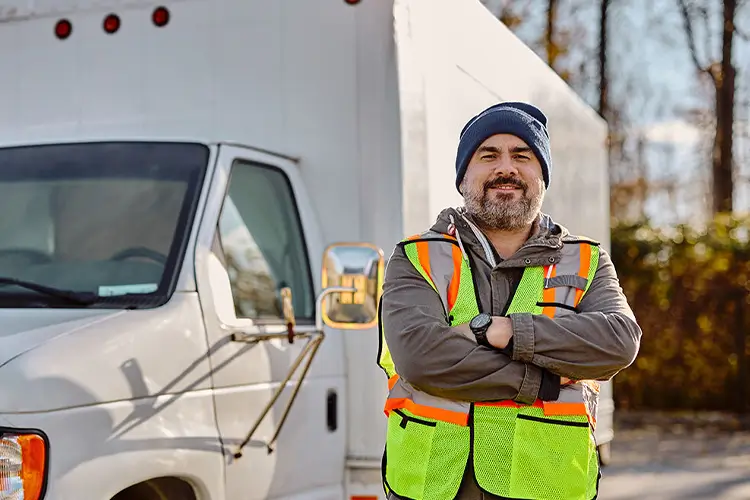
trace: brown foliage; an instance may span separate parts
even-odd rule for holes
[[[750,357],[750,312],[744,312],[748,309],[750,285],[750,218],[743,220],[722,215],[715,220],[705,232],[698,232],[686,226],[667,231],[659,231],[643,225],[619,226],[612,231],[612,256],[623,288],[643,330],[641,349],[635,363],[616,377],[614,393],[618,407],[633,409],[746,410],[750,380],[747,361]]]

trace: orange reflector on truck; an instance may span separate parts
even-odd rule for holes
[[[45,482],[45,471],[47,464],[47,445],[43,437],[37,434],[22,434],[4,433],[0,432],[0,498],[21,498],[25,500],[39,500],[44,492]]]

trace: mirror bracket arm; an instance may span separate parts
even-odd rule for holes
[[[238,459],[243,456],[242,449],[249,443],[265,417],[269,412],[305,358],[307,359],[303,366],[300,377],[285,406],[278,425],[271,439],[265,445],[269,454],[274,451],[273,446],[286,420],[314,358],[325,336],[323,329],[323,324],[321,308],[323,299],[331,293],[354,292],[356,288],[346,287],[331,287],[323,290],[316,299],[316,327],[314,332],[295,333],[291,323],[287,322],[287,331],[283,333],[265,334],[251,334],[243,332],[232,332],[231,341],[252,344],[278,339],[285,339],[292,343],[294,339],[309,339],[292,364],[289,371],[256,420],[246,437],[233,453],[233,458]]]
[[[354,287],[334,286],[323,289],[316,299],[316,305],[315,309],[316,313],[315,322],[316,331],[322,332],[324,327],[322,313],[322,303],[325,297],[333,293],[338,293],[355,292],[358,290]]]

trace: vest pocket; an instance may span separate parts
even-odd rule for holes
[[[473,424],[474,429],[473,448],[473,459],[476,479],[478,484],[483,490],[498,496],[505,497],[509,496],[513,456],[514,432],[516,421],[517,408],[489,405],[483,405],[478,403],[474,405]]]
[[[589,500],[588,494],[590,479],[590,459],[595,450],[589,425],[586,416],[562,416],[553,418],[545,417],[539,412],[523,412],[518,414],[513,435],[513,452],[509,496],[519,498],[535,498],[541,500],[550,499]]]
[[[395,409],[390,412],[388,421],[385,474],[387,485],[397,496],[416,500],[438,498],[454,498],[460,486],[468,457],[470,432],[468,427],[417,416],[405,409]]]

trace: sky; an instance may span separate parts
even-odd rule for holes
[[[700,223],[709,199],[703,193],[709,180],[706,161],[699,156],[702,143],[711,137],[711,130],[699,130],[685,119],[687,110],[695,108],[710,109],[712,104],[711,88],[700,84],[689,51],[677,0],[612,0],[609,30],[609,56],[611,76],[611,96],[624,105],[634,131],[642,133],[648,139],[645,154],[649,178],[654,181],[676,179],[681,184],[672,198],[664,194],[651,197],[645,209],[655,223],[668,225],[683,222]],[[586,101],[595,106],[598,99],[597,57],[599,2],[588,0],[560,0],[560,21],[564,27],[573,27],[579,34],[565,63],[576,69],[583,67],[584,80],[572,83]],[[738,130],[735,137],[736,162],[744,165],[750,153],[749,100],[750,81],[743,83],[744,73],[750,69],[750,42],[735,37],[734,60],[738,70],[737,103],[735,109]],[[705,64],[709,59],[709,52],[716,61],[720,55],[721,0],[698,0],[714,8],[709,13],[709,30],[707,39],[706,22],[696,21],[695,28],[700,60]],[[513,0],[512,4],[527,12],[527,21],[515,33],[530,46],[544,32],[546,0]],[[738,179],[735,194],[736,211],[750,211],[750,177],[743,182]],[[739,27],[750,34],[750,2],[745,2],[737,17]],[[486,0],[487,8],[497,11],[506,0]],[[745,168],[744,176],[750,174],[750,168]]]

